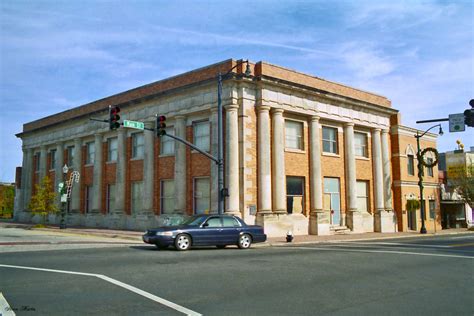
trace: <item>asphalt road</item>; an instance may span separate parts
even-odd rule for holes
[[[28,251],[0,253],[0,290],[17,315],[181,315],[185,314],[224,315],[474,315],[474,277],[474,234],[464,234],[421,238],[413,238],[275,247],[253,248],[248,250],[204,248],[183,252],[171,250],[156,250],[153,246],[141,245],[109,244],[101,248]],[[31,270],[30,267],[50,270]],[[71,271],[85,274],[70,274]]]

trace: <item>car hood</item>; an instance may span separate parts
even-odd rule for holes
[[[190,226],[186,225],[178,225],[176,226],[169,226],[156,228],[154,229],[150,229],[146,231],[148,232],[164,232],[169,231],[180,230],[190,228]]]

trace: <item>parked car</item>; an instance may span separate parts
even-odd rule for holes
[[[143,241],[146,243],[155,245],[160,249],[173,245],[176,249],[182,251],[187,250],[192,246],[207,246],[214,245],[222,249],[228,245],[236,245],[241,249],[249,249],[252,243],[257,243],[266,241],[267,236],[264,234],[263,227],[256,225],[247,225],[243,220],[236,216],[224,215],[195,215],[187,218],[181,224],[174,226],[166,226],[148,230],[142,237]]]

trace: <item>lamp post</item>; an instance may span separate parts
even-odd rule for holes
[[[418,176],[418,180],[419,178],[418,184],[420,191],[420,202],[421,206],[420,207],[422,226],[420,230],[421,235],[427,233],[425,225],[425,205],[423,197],[423,170],[424,168],[422,162],[423,158],[421,154],[420,142],[420,138],[424,136],[427,132],[436,127],[439,127],[439,136],[443,136],[443,131],[440,123],[431,127],[420,135],[418,129],[416,135],[414,135],[417,141],[417,160]]]
[[[224,187],[224,177],[223,140],[223,120],[222,91],[222,85],[223,79],[231,73],[233,69],[244,63],[246,63],[245,77],[250,77],[251,72],[248,60],[241,60],[223,75],[219,71],[218,78],[218,130],[218,163],[217,161],[218,169],[218,214],[223,214],[224,204],[224,198],[228,195],[227,191]]]
[[[66,177],[69,170],[69,169],[66,163],[62,168],[63,174],[63,185],[61,195],[60,197],[61,201],[61,212],[60,229],[65,229],[66,227],[65,216],[67,200],[67,192]],[[66,198],[62,197],[66,194]]]

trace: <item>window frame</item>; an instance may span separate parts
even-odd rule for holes
[[[411,176],[414,176],[415,174],[415,170],[414,155],[409,154],[408,156],[407,154],[407,174]]]
[[[434,171],[432,166],[430,167],[426,167],[427,171],[427,176],[432,177],[434,177]],[[427,161],[429,164],[433,163],[433,158],[429,157],[427,157]]]
[[[144,185],[142,180],[139,181],[132,181],[130,184],[130,210],[131,214],[136,214],[143,210],[143,187]],[[140,206],[140,208],[136,210],[137,206]],[[135,188],[139,185],[138,189]],[[135,195],[138,194],[138,196]]]
[[[304,151],[305,149],[304,136],[304,122],[296,120],[289,119],[285,119],[285,149],[287,150],[298,151]],[[289,125],[297,126],[299,127],[295,130],[297,131],[295,138],[296,136],[296,147],[293,147],[289,146],[289,143],[295,140],[288,139],[288,137],[292,137],[294,136],[287,132],[291,129]]]
[[[209,121],[207,120],[203,120],[199,121],[195,121],[192,123],[193,129],[193,144],[197,147],[206,152],[210,152],[211,132],[211,125]],[[200,140],[203,139],[207,138],[207,142],[205,142],[205,146],[201,147],[197,142],[196,135],[196,127],[200,126],[204,126],[202,125],[207,125],[208,130],[208,134],[203,136],[198,136]]]
[[[306,186],[306,178],[303,176],[286,176],[285,180],[286,192],[287,212],[289,214],[305,214],[306,200],[305,202],[306,196],[306,189],[305,184]],[[301,195],[297,194],[289,194],[288,191],[288,180],[290,179],[296,179],[301,181],[301,187],[302,191]],[[290,196],[292,198],[297,197],[301,197],[302,202],[301,209],[302,207],[301,212],[293,211],[293,207],[290,212],[288,205],[288,200]]]
[[[174,179],[161,179],[160,182],[160,213],[163,214],[170,214],[174,212],[174,209],[164,211],[164,207],[165,203],[163,202],[168,201],[169,198],[173,203],[172,203],[173,205],[175,200],[174,189]],[[173,191],[171,195],[169,196],[164,196],[164,183],[171,183],[172,188],[173,186]]]
[[[136,132],[138,133],[134,133],[131,135],[132,141],[131,139],[132,149],[131,158],[139,160],[144,158],[145,145],[144,144],[144,133],[142,132]],[[137,142],[140,138],[141,140],[141,144]],[[141,151],[139,150],[141,147]]]
[[[57,150],[55,149],[51,149],[50,152],[50,164],[49,169],[51,170],[55,170],[57,162],[57,158],[56,154]]]
[[[114,183],[108,183],[106,189],[106,213],[110,213],[115,210],[115,206],[116,188],[116,184]],[[113,185],[113,195],[111,199],[111,189]],[[113,207],[111,210],[111,201],[113,201]]]
[[[354,151],[355,157],[360,158],[369,158],[368,151],[368,136],[366,133],[360,132],[354,132]],[[358,142],[358,137],[361,136],[362,136],[364,141],[364,144],[360,145]],[[358,153],[358,149],[362,149],[362,155],[359,155]]]
[[[206,196],[202,197],[200,197],[196,196],[196,185],[199,180],[207,180],[209,185],[209,190],[207,198],[208,206],[207,210],[209,215],[211,212],[211,184],[210,177],[194,177],[193,180],[193,214],[197,215],[202,214],[206,214],[205,210],[199,213],[197,211],[197,199],[201,199],[206,198]]]
[[[365,180],[357,180],[356,183],[356,191],[357,207],[357,211],[361,211],[370,212],[370,200],[369,202],[370,194],[370,190],[369,181]],[[365,195],[361,195],[360,191],[357,189],[359,189],[359,185],[357,185],[361,183],[364,183],[365,185]],[[365,210],[359,209],[359,204],[360,206],[359,200],[360,200],[363,199],[365,200],[366,209]]]
[[[70,146],[67,146],[67,165],[70,169],[74,164],[74,145]]]
[[[160,156],[171,156],[175,155],[176,146],[175,141],[173,138],[169,137],[160,137]],[[172,126],[165,128],[166,134],[170,134],[174,136],[175,134],[175,130],[173,126]],[[169,153],[164,151],[165,145],[171,145],[172,149]]]
[[[322,153],[332,155],[339,155],[339,147],[338,132],[338,128],[336,127],[326,126],[322,126],[321,134],[322,136]],[[334,140],[324,138],[324,132],[325,130],[329,130],[334,131]],[[335,149],[335,152],[325,150],[325,143],[328,143],[330,147],[330,150],[333,146],[331,145],[334,145]]]
[[[92,142],[87,142],[86,145],[86,165],[93,165],[95,162],[95,144],[92,140]],[[92,151],[90,150],[93,149]]]
[[[117,137],[112,137],[107,139],[107,162],[112,163],[117,162],[118,156],[118,141]],[[112,148],[112,143],[115,143],[115,148]],[[115,159],[112,158],[114,152],[115,154]]]

